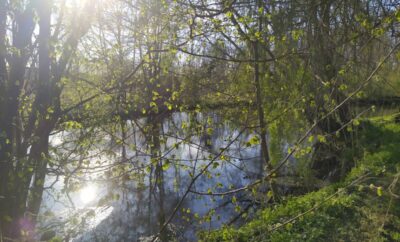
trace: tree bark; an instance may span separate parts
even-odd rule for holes
[[[6,23],[7,13],[6,8],[7,0],[0,0],[0,231],[5,231],[5,227],[6,221],[4,221],[7,214],[7,200],[8,196],[7,192],[8,182],[9,184],[8,177],[10,166],[9,155],[11,151],[11,145],[8,141],[10,134],[7,129],[6,120],[6,108],[7,98],[6,93],[8,78],[8,73],[6,63],[6,47],[5,43],[6,31]]]
[[[16,238],[19,234],[19,230],[15,224],[19,218],[14,215],[18,213],[19,208],[17,200],[18,192],[16,188],[20,185],[20,181],[19,177],[25,175],[16,173],[14,169],[14,164],[20,164],[22,161],[17,158],[15,147],[20,147],[20,140],[16,136],[16,132],[18,112],[20,103],[19,99],[24,82],[26,65],[29,57],[28,47],[31,42],[33,32],[35,25],[33,7],[32,2],[28,2],[26,8],[20,12],[15,12],[15,21],[12,29],[13,41],[12,45],[16,51],[9,54],[8,69],[6,63],[6,51],[5,39],[6,35],[7,5],[7,1],[0,0],[0,90],[1,97],[0,100],[0,165],[0,197],[0,228],[3,232],[4,237]]]
[[[155,173],[155,180],[158,192],[158,207],[159,205],[158,214],[158,221],[160,229],[164,224],[166,219],[165,216],[165,208],[164,210],[165,196],[164,182],[163,173],[163,161],[159,158],[161,153],[160,151],[161,147],[160,142],[160,123],[163,122],[158,121],[156,117],[150,119],[151,124],[152,148],[152,152],[153,158],[156,162]],[[160,234],[160,241],[168,241],[167,230]]]
[[[257,39],[252,42],[254,62],[253,64],[254,68],[254,81],[256,92],[256,101],[258,117],[260,126],[261,150],[261,154],[262,160],[266,168],[267,172],[273,171],[273,167],[270,161],[270,157],[268,149],[267,136],[267,125],[265,119],[263,100],[262,93],[260,78],[259,49],[259,40]],[[272,179],[269,179],[269,184],[274,200],[279,200],[279,195],[276,187]],[[259,13],[258,20],[258,31],[261,33],[263,29],[262,24],[262,14]],[[257,12],[261,5],[261,1],[257,0]]]
[[[33,184],[30,193],[30,199],[28,205],[28,209],[33,221],[35,221],[39,212],[42,197],[47,165],[49,157],[48,149],[49,147],[49,139],[50,133],[54,128],[56,119],[54,103],[55,99],[59,98],[56,92],[55,80],[52,80],[50,73],[51,60],[50,59],[50,41],[51,35],[50,31],[51,25],[51,14],[52,0],[42,0],[38,5],[39,26],[40,30],[38,39],[39,45],[39,82],[35,104],[38,114],[38,126],[35,131],[34,135],[36,139],[32,146],[29,159],[34,166],[34,171]]]

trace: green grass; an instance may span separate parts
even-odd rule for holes
[[[359,143],[356,149],[355,167],[351,171],[343,182],[330,185],[318,191],[301,196],[288,198],[282,203],[273,208],[269,208],[259,211],[253,220],[238,228],[227,227],[211,232],[203,232],[199,235],[202,241],[333,241],[400,241],[400,207],[397,200],[390,195],[388,187],[393,183],[395,175],[400,172],[400,125],[393,122],[394,115],[371,119],[363,122],[359,136]],[[353,186],[348,185],[361,177],[365,178]],[[305,212],[307,212],[290,223],[285,222]],[[393,191],[399,193],[400,184]],[[336,194],[331,198],[327,200],[332,194]]]

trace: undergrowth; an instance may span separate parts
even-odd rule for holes
[[[399,200],[396,196],[400,190],[396,178],[400,173],[400,124],[395,123],[392,117],[383,117],[363,122],[359,137],[359,142],[354,160],[355,166],[343,181],[339,183],[332,184],[317,191],[302,196],[288,198],[279,205],[259,211],[253,220],[238,228],[230,226],[211,232],[202,232],[199,236],[202,241],[332,241],[400,241],[400,211]]]

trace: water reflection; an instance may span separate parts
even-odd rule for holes
[[[93,201],[94,201],[98,194],[97,193],[97,188],[94,184],[91,184],[87,185],[82,189],[79,191],[79,195],[80,199],[84,204],[88,204]]]
[[[260,167],[262,167],[259,145],[247,145],[257,133],[250,131],[240,134],[238,126],[214,114],[199,114],[195,116],[184,113],[175,113],[171,117],[163,119],[160,131],[160,156],[163,162],[163,187],[164,191],[163,206],[159,206],[160,201],[159,188],[154,176],[155,172],[154,163],[148,142],[149,137],[143,132],[148,121],[144,120],[126,122],[126,132],[115,137],[105,132],[99,132],[96,141],[84,155],[77,155],[73,140],[79,140],[81,134],[63,132],[54,139],[56,145],[65,144],[57,149],[60,157],[68,156],[74,163],[70,168],[71,172],[68,176],[62,175],[48,177],[46,183],[54,183],[53,189],[49,191],[44,200],[42,211],[50,211],[58,213],[59,218],[64,213],[60,222],[72,217],[61,211],[70,211],[75,217],[71,226],[71,237],[78,241],[104,240],[109,241],[135,241],[142,236],[148,236],[157,232],[160,209],[168,216],[184,193],[193,177],[219,153],[221,148],[229,147],[214,163],[206,173],[197,180],[192,190],[203,192],[219,192],[247,185],[260,175]],[[252,208],[256,206],[247,193],[236,194],[238,202],[232,204],[232,196],[216,197],[192,194],[188,196],[173,222],[173,230],[181,240],[194,240],[196,230],[214,228],[235,220],[239,213],[238,207],[246,208],[250,214]],[[60,192],[66,187],[72,187],[77,185],[81,187],[70,194]],[[194,124],[206,131],[193,132],[196,128],[187,128]],[[124,146],[118,139],[124,136]],[[77,166],[82,172],[74,172]],[[281,144],[283,149],[288,144]],[[56,199],[50,199],[56,194]]]

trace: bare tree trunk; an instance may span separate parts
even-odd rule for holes
[[[6,38],[7,1],[0,0],[0,95],[0,168],[0,228],[5,236],[12,238],[17,238],[19,234],[19,229],[13,225],[17,223],[18,217],[14,215],[19,214],[20,207],[17,201],[18,191],[16,188],[20,185],[20,180],[14,169],[14,164],[19,164],[25,161],[17,159],[15,147],[19,147],[21,140],[16,138],[16,130],[19,105],[19,99],[24,82],[25,70],[28,59],[28,53],[27,48],[31,42],[32,34],[35,26],[33,8],[32,2],[29,2],[24,10],[15,15],[15,22],[12,29],[13,39],[13,47],[18,51],[9,55],[8,69],[6,63],[6,59],[5,36]]]
[[[12,148],[9,139],[11,134],[8,132],[8,128],[6,124],[6,118],[7,98],[6,91],[8,79],[8,73],[6,63],[6,48],[5,44],[6,30],[6,21],[7,15],[6,8],[7,0],[0,0],[0,231],[5,231],[5,227],[6,221],[3,220],[7,214],[7,210],[8,210],[6,206],[8,202],[7,199],[8,199],[7,188],[9,183],[8,179],[10,168],[10,153]]]
[[[54,122],[53,118],[54,108],[52,106],[52,100],[53,98],[51,94],[55,95],[50,74],[50,67],[51,63],[50,58],[50,46],[51,10],[52,0],[43,0],[38,4],[39,25],[40,29],[39,36],[39,84],[38,95],[35,101],[38,110],[39,118],[38,117],[39,123],[35,133],[37,140],[32,146],[30,156],[30,160],[35,167],[34,171],[34,180],[29,203],[28,210],[32,216],[33,220],[36,220],[40,207],[48,160],[49,137],[50,133],[54,126]],[[53,109],[52,111],[48,109]]]

